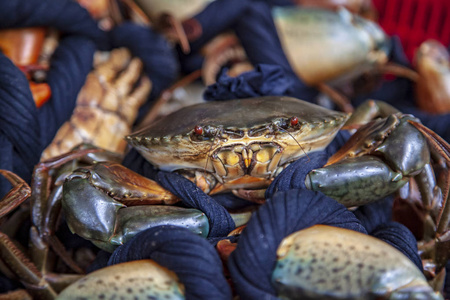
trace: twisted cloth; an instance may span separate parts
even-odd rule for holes
[[[225,278],[224,272],[221,261],[214,247],[204,239],[183,228],[172,226],[159,226],[154,228],[149,229],[138,234],[126,244],[118,248],[109,258],[108,265],[111,265],[123,262],[144,259],[151,259],[176,273],[180,280],[185,285],[186,291],[186,299],[222,299],[226,300],[231,299],[231,290]]]
[[[279,245],[284,238],[290,234],[316,224],[321,224],[354,230],[363,233],[368,233],[353,213],[334,200],[316,192],[305,190],[294,189],[274,193],[270,199],[253,215],[238,242],[238,246],[229,258],[228,267],[237,292],[243,299],[277,299],[274,288],[271,284],[271,277],[276,261],[276,252]],[[416,241],[405,227],[397,223],[390,223],[378,227],[375,236],[382,236],[384,240],[405,253],[404,249],[413,249]],[[416,248],[414,253],[410,252],[414,262],[421,263]]]

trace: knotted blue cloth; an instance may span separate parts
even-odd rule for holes
[[[274,289],[271,284],[272,271],[276,262],[276,252],[279,245],[284,238],[290,234],[317,224],[327,225],[354,230],[363,233],[367,233],[366,229],[354,215],[342,205],[320,193],[299,189],[275,192],[267,201],[252,217],[240,238],[236,249],[230,256],[228,265],[233,282],[238,294],[245,299],[277,299]],[[400,224],[392,222],[378,226],[372,235],[379,238],[397,248],[405,254],[421,269],[421,260],[417,253],[416,241],[407,228]]]
[[[186,289],[186,299],[219,299],[227,300],[231,299],[231,290],[225,278],[223,267],[217,252],[212,245],[202,238],[194,234],[187,229],[173,226],[160,226],[149,229],[138,234],[126,244],[116,249],[109,259],[108,264],[109,265],[130,261],[144,259],[150,259],[176,273],[180,280],[184,285]]]
[[[243,299],[277,299],[274,289],[271,284],[271,275],[276,262],[276,251],[283,238],[292,233],[316,224],[322,224],[354,230],[362,233],[366,233],[365,229],[354,215],[343,206],[334,200],[319,193],[307,190],[294,189],[275,193],[252,217],[240,238],[236,249],[229,258],[228,265],[233,282],[237,292]]]

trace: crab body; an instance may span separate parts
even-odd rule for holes
[[[261,97],[263,98],[240,99],[223,102],[211,102],[187,107],[176,112],[127,137],[128,142],[140,152],[146,159],[159,168],[166,171],[185,170],[207,172],[213,175],[218,184],[226,186],[227,190],[240,187],[254,186],[256,181],[266,185],[289,163],[311,152],[322,150],[329,144],[348,118],[347,114],[326,109],[294,98],[284,97]]]
[[[237,196],[259,203],[264,202],[264,191],[271,183],[289,164],[311,152],[323,150],[331,142],[339,130],[351,121],[361,124],[361,116],[374,108],[370,103],[350,117],[345,113],[333,111],[298,99],[286,97],[262,97],[200,104],[184,108],[167,116],[126,138],[147,160],[161,170],[178,172],[191,180],[205,192],[211,194],[233,191]],[[433,173],[421,172],[430,166],[428,146],[421,133],[408,123],[413,117],[400,114],[385,105],[384,110],[389,116],[364,125],[352,137],[328,162],[323,168],[313,170],[306,176],[304,184],[310,189],[322,192],[349,207],[363,205],[382,198],[394,192],[403,186],[413,177],[418,177],[427,192],[423,195],[428,201],[425,206],[430,209],[440,203],[440,194]],[[165,210],[153,210],[154,204],[171,204],[180,200],[150,179],[138,179],[139,175],[117,164],[103,163],[77,170],[64,182],[62,203],[70,229],[108,251],[125,242],[138,232],[157,224],[168,224],[183,215],[193,222],[182,222],[194,232],[205,236],[209,234],[208,221],[201,211],[195,210],[181,214],[174,205]],[[245,224],[248,219],[248,215],[233,217],[237,226]],[[404,139],[414,139],[413,148]],[[79,208],[80,194],[83,198],[83,209]]]

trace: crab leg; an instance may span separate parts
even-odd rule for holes
[[[347,121],[343,128],[344,129],[352,129],[368,122],[372,120],[377,117],[384,117],[400,112],[396,108],[384,102],[380,101],[372,100],[368,100],[356,108],[356,109],[351,116]]]
[[[450,167],[450,145],[442,138],[434,132],[420,123],[412,121],[408,121],[427,137],[430,144],[445,160],[447,167]],[[445,185],[442,189],[443,197],[443,201],[437,220],[438,227],[437,228],[437,234],[442,234],[448,230],[448,225],[450,221],[450,207],[448,199],[449,195],[450,185],[450,173],[446,172],[445,175]]]
[[[418,82],[419,74],[415,71],[411,69],[398,64],[392,63],[388,63],[379,67],[378,66],[378,71],[383,74],[390,74],[408,79],[414,82]]]
[[[56,219],[58,216],[58,211],[52,211],[53,208],[57,208],[59,206],[50,205],[49,201],[51,195],[50,193],[51,179],[49,175],[49,171],[75,159],[85,156],[90,153],[100,152],[105,151],[97,148],[91,148],[78,151],[73,151],[38,164],[35,168],[32,184],[31,204],[32,208],[32,229],[36,230],[36,234],[32,234],[31,247],[34,261],[42,272],[46,273],[49,252],[49,236],[53,235],[51,225],[56,223]],[[69,255],[65,255],[65,260],[70,260]]]
[[[0,232],[0,256],[2,260],[21,280],[24,285],[29,289],[36,291],[42,298],[49,299],[55,298],[56,294],[46,281],[44,280],[42,275],[33,263],[26,257],[6,234]],[[18,176],[11,172],[6,170],[0,170],[0,173],[14,186],[0,202],[0,219],[8,213],[29,198],[31,190],[27,183]]]
[[[439,274],[450,258],[450,231],[448,226],[450,221],[450,206],[448,198],[449,198],[450,182],[450,175],[448,170],[444,172],[445,180],[445,186],[442,187],[443,198],[443,202],[437,218],[437,225],[435,245],[435,255],[434,260],[436,264],[436,274]],[[448,168],[450,165],[450,146],[444,139],[428,128],[418,122],[408,121],[414,126],[427,138],[430,145],[436,151],[443,157]]]
[[[4,216],[16,208],[28,198],[31,194],[31,190],[27,183],[15,174],[9,171],[5,170],[0,170],[0,174],[4,176],[13,186],[13,187],[3,199],[0,203],[0,218]]]
[[[341,110],[345,112],[351,113],[354,111],[354,107],[352,106],[351,102],[347,97],[340,93],[335,89],[331,87],[331,86],[324,83],[320,83],[316,86],[320,91],[330,97],[330,98],[337,106]]]

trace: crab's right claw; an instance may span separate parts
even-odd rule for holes
[[[189,209],[171,205],[179,201],[177,197],[150,179],[143,177],[119,164],[108,162],[103,162],[78,169],[68,176],[63,187],[62,205],[68,225],[71,231],[86,239],[90,240],[97,246],[104,250],[112,252],[116,247],[123,244],[140,231],[155,226],[169,224],[187,227],[195,233],[207,237],[209,230],[208,220],[204,213],[195,209]],[[168,205],[154,205],[156,204],[170,204]]]

